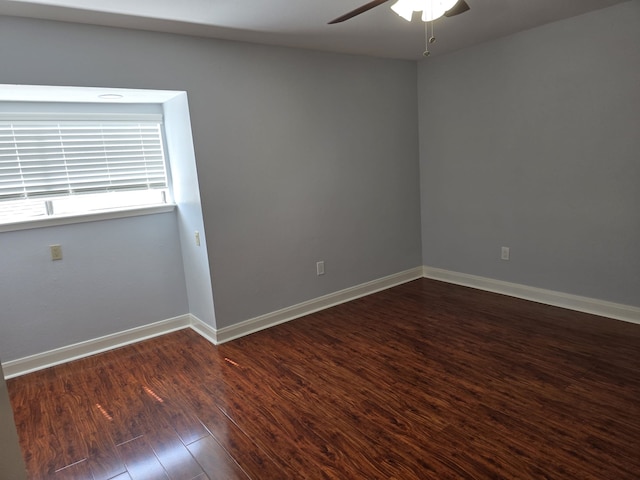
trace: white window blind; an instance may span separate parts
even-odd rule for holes
[[[103,193],[148,190],[164,190],[168,188],[161,122],[157,120],[71,120],[59,121],[47,119],[41,120],[9,120],[0,118],[0,212],[10,216],[50,214],[55,213],[50,200],[81,195]]]

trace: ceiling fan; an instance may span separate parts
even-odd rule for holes
[[[435,37],[433,33],[433,20],[444,16],[449,17],[456,16],[471,9],[465,0],[399,0],[390,7],[400,16],[411,22],[414,11],[422,11],[422,19],[425,23],[426,50],[422,53],[426,57],[430,56],[429,44],[435,42]],[[390,0],[374,0],[327,23],[334,24],[343,22],[374,8],[387,2]],[[428,30],[429,24],[431,27],[431,35]]]
[[[409,21],[411,20],[414,11],[423,11],[422,20],[426,22],[435,20],[441,16],[451,17],[468,11],[470,8],[465,0],[398,0],[391,8],[399,15]],[[374,0],[345,14],[327,23],[334,24],[343,22],[385,3],[390,0]]]

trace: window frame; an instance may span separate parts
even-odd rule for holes
[[[173,211],[176,207],[173,197],[173,193],[170,162],[167,146],[167,138],[163,118],[163,113],[150,113],[146,111],[136,112],[136,105],[126,104],[126,112],[117,112],[117,105],[109,105],[109,111],[103,112],[104,105],[89,103],[77,103],[71,108],[72,112],[63,111],[68,104],[43,104],[43,111],[31,111],[34,105],[27,102],[14,102],[16,106],[27,106],[27,111],[15,111],[4,109],[0,113],[0,120],[21,121],[39,120],[66,121],[157,121],[160,125],[160,134],[164,158],[164,164],[167,182],[165,203],[108,208],[97,210],[89,210],[63,214],[56,214],[38,217],[27,217],[13,221],[0,221],[0,232],[14,231],[28,229],[80,223],[169,212]],[[140,110],[147,110],[148,104],[139,104]],[[72,196],[62,196],[58,198],[68,198]],[[161,107],[160,103],[155,105]]]

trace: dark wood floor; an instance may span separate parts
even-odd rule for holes
[[[428,280],[419,280],[216,347],[189,329],[12,380],[8,384],[24,456],[32,479],[274,479],[583,479],[640,479],[640,325],[629,324]]]

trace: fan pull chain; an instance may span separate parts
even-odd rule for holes
[[[423,56],[427,57],[430,56],[429,45],[430,44],[434,43],[436,40],[434,33],[434,24],[433,20],[428,22],[424,22],[425,24],[425,40],[426,48],[424,52],[423,51]],[[429,23],[431,26],[431,35],[429,35]]]

